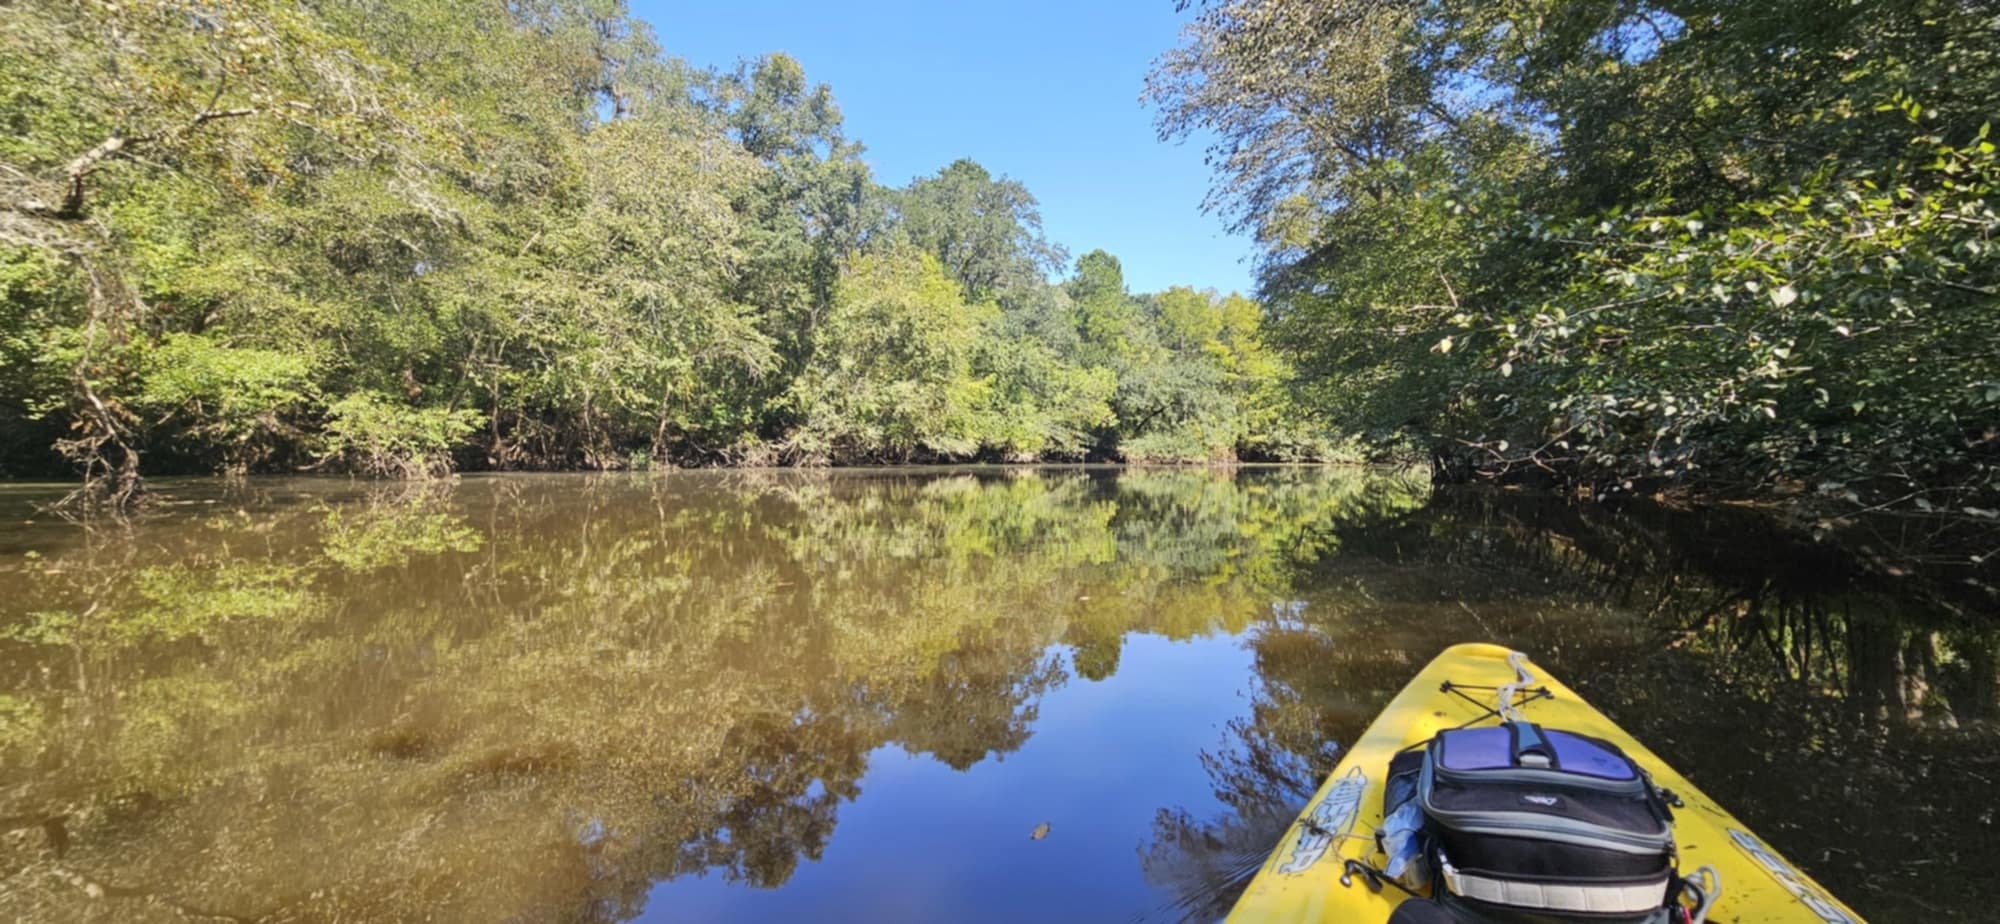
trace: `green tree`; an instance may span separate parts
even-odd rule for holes
[[[934,256],[901,242],[854,258],[840,280],[821,335],[823,347],[795,385],[792,394],[804,423],[790,441],[792,451],[821,458],[865,458],[877,454],[906,459],[919,454],[959,457],[971,455],[981,445],[980,412],[990,397],[990,383],[973,375],[973,360],[982,333],[996,312],[989,306],[966,305],[962,291]]]
[[[1126,290],[1121,264],[1116,257],[1100,249],[1085,254],[1076,261],[1075,276],[1064,285],[1072,304],[1086,359],[1095,364],[1111,364],[1143,348],[1147,329],[1138,306]]]
[[[999,299],[1006,301],[1042,287],[1049,271],[1064,263],[1063,251],[1043,237],[1036,200],[1020,182],[1003,177],[996,179],[975,161],[960,159],[933,176],[918,178],[896,198],[900,226],[913,242],[937,257],[973,300]]]
[[[1952,507],[1995,490],[2000,416],[1987,396],[2000,368],[1990,309],[1996,291],[1991,253],[1992,148],[1985,123],[2000,64],[1986,36],[1987,13],[1961,5],[1916,0],[1831,9],[1819,4],[1465,3],[1448,0],[1401,5],[1232,0],[1205,5],[1185,45],[1166,56],[1148,83],[1166,136],[1213,129],[1219,174],[1214,200],[1264,245],[1263,292],[1305,389],[1343,430],[1430,449],[1441,477],[1533,475],[1611,491],[1665,483],[1768,495],[1805,488],[1875,504],[1885,499]]]
[[[0,474],[83,473],[90,497],[133,498],[142,473],[318,470],[421,478],[469,468],[615,468],[651,464],[1117,456],[1120,418],[1266,376],[1237,367],[1230,335],[1193,331],[1165,346],[1148,301],[1126,294],[1115,259],[1094,253],[1067,285],[1047,280],[1063,253],[1043,235],[1034,198],[1022,184],[961,160],[899,192],[877,188],[830,90],[781,53],[701,72],[669,56],[620,0],[331,0],[306,6],[257,0],[187,5],[156,0],[112,0],[10,9],[0,52],[0,320]],[[1234,397],[1202,410],[1201,459],[1227,457],[1233,434],[1265,430]],[[902,318],[909,331],[877,336],[855,318]],[[946,293],[914,258],[928,252],[957,294]],[[867,294],[854,279],[890,286]]]
[[[869,239],[884,219],[885,203],[861,157],[863,146],[845,137],[841,113],[828,85],[809,83],[798,60],[780,53],[765,56],[713,81],[709,102],[736,143],[767,167],[767,172],[741,204],[754,228],[737,298],[768,313],[783,338],[779,346],[792,371],[804,367],[816,354],[818,327],[832,302],[843,259]]]
[[[335,164],[383,155],[424,124],[402,87],[371,79],[381,62],[347,45],[320,20],[281,3],[234,0],[191,12],[179,3],[121,0],[86,4],[40,4],[9,11],[7,35],[0,45],[0,113],[10,128],[0,146],[0,260],[8,284],[9,356],[41,371],[8,382],[27,391],[8,401],[31,418],[57,414],[72,424],[54,448],[83,468],[88,486],[123,501],[138,490],[143,421],[125,399],[135,377],[134,338],[141,324],[160,324],[152,273],[187,259],[175,232],[203,223],[203,197],[236,207],[263,202],[302,171],[287,151],[315,145]]]

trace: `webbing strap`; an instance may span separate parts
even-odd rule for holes
[[[1664,876],[1657,882],[1632,885],[1584,885],[1526,882],[1486,877],[1459,871],[1448,862],[1442,863],[1442,874],[1447,888],[1454,894],[1475,900],[1518,908],[1552,911],[1609,914],[1635,914],[1665,907],[1667,880]]]
[[[1516,721],[1504,723],[1510,734],[1511,752],[1511,763],[1517,767],[1560,768],[1554,747],[1543,734],[1541,728],[1533,723]]]

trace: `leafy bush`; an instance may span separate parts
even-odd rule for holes
[[[143,350],[139,362],[141,381],[131,400],[133,407],[155,413],[155,426],[171,425],[172,438],[183,452],[218,459],[226,469],[241,472],[273,455],[299,435],[295,417],[313,404],[316,392],[310,362],[301,355],[273,350],[227,347],[199,334],[170,333]]]
[[[326,458],[360,473],[409,478],[439,476],[451,472],[451,450],[485,423],[483,413],[465,408],[412,407],[375,392],[360,392],[342,398],[328,408]]]
[[[1120,443],[1120,452],[1125,461],[1137,463],[1162,464],[1177,464],[1233,462],[1236,458],[1233,434],[1205,428],[1197,423],[1176,429],[1150,431]]]
[[[905,459],[921,453],[950,457],[967,457],[979,448],[978,411],[988,398],[989,383],[973,375],[972,357],[991,306],[966,305],[961,289],[933,255],[905,244],[855,258],[839,280],[831,312],[820,333],[820,351],[794,388],[794,397],[804,412],[804,422],[792,439],[795,450],[806,456],[839,460],[878,454]]]
[[[1889,169],[1830,170],[1796,189],[1741,203],[1715,214],[1642,211],[1606,219],[1591,229],[1542,232],[1586,241],[1566,290],[1523,310],[1466,317],[1467,363],[1484,369],[1468,377],[1468,416],[1483,415],[1496,434],[1482,442],[1521,462],[1563,461],[1604,480],[1683,475],[1710,466],[1757,483],[1795,482],[1840,494],[1852,483],[1893,474],[1907,489],[1956,483],[1993,484],[2000,455],[2000,324],[1993,311],[2000,288],[2000,218],[1994,207],[2000,163],[1984,130],[1973,144],[1961,149],[1929,135]],[[1491,442],[1512,435],[1512,447]]]

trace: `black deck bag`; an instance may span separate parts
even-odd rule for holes
[[[1676,874],[1670,812],[1643,769],[1606,741],[1516,721],[1495,727],[1449,730],[1434,737],[1425,751],[1416,790],[1432,848],[1439,898],[1467,919],[1501,922],[1583,921],[1630,924],[1664,921]]]

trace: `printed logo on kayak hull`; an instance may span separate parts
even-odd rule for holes
[[[1357,817],[1362,795],[1367,786],[1367,776],[1357,766],[1336,782],[1328,793],[1299,826],[1299,836],[1287,861],[1276,869],[1277,873],[1292,874],[1303,872],[1325,856],[1330,846],[1349,833]]]
[[[1854,918],[1842,910],[1837,903],[1807,879],[1773,850],[1752,835],[1733,828],[1727,830],[1733,842],[1806,907],[1829,924],[1860,924]]]

